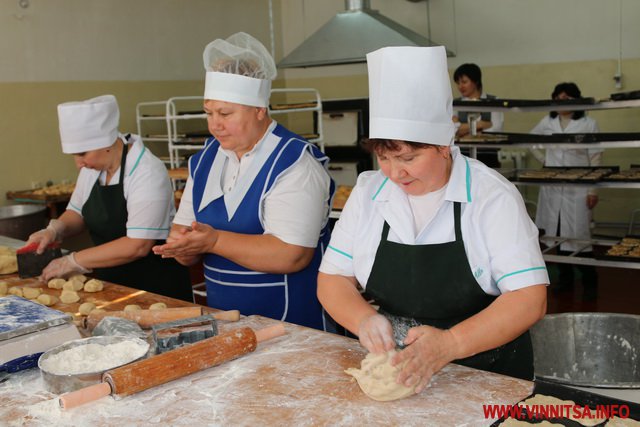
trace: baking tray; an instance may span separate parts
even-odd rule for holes
[[[468,106],[475,107],[479,106],[502,107],[506,108],[521,107],[559,106],[574,105],[578,106],[583,105],[591,105],[596,103],[595,98],[590,97],[588,98],[584,98],[564,100],[555,100],[545,99],[541,100],[531,99],[526,99],[484,98],[476,100],[462,100],[460,99],[452,101],[454,106]]]
[[[557,143],[575,143],[584,144],[604,142],[635,141],[640,140],[640,133],[636,132],[582,133],[556,133],[549,135],[543,135],[527,133],[497,132],[485,132],[484,135],[491,135],[505,139],[504,143],[514,144],[525,143],[529,144],[534,143],[550,144]]]
[[[631,91],[615,93],[612,93],[610,96],[611,100],[617,101],[624,100],[640,99],[640,90],[635,90]]]
[[[640,421],[640,404],[626,401],[581,390],[537,379],[534,382],[534,388],[533,393],[518,402],[521,402],[530,398],[537,394],[541,394],[555,397],[559,399],[572,401],[581,406],[588,406],[595,415],[595,410],[598,405],[626,405],[629,409],[629,418]],[[578,422],[564,418],[548,418],[547,421],[570,427],[583,427]],[[544,420],[534,418],[530,419],[526,418],[520,420],[535,424]],[[494,427],[501,425],[506,419],[502,418],[490,425]],[[608,421],[606,420],[596,426],[606,426]],[[526,414],[523,408],[522,413]]]
[[[517,172],[517,181],[522,182],[535,182],[557,184],[567,183],[590,184],[596,183],[601,181],[608,175],[612,173],[617,173],[619,170],[619,166],[596,166],[554,167],[548,166],[541,169],[533,169],[521,170]],[[585,176],[579,177],[575,179],[557,178],[552,177],[548,178],[521,177],[521,173],[531,171],[550,171],[559,173],[566,172],[573,170],[587,170],[594,171],[592,170],[605,169],[609,171],[599,178],[589,178]]]
[[[640,175],[638,173],[638,169],[637,165],[631,165],[630,169],[616,172],[624,176],[619,177],[611,176],[604,177],[603,181],[616,182],[626,182],[630,183],[635,182],[640,182]],[[638,174],[638,176],[636,177],[632,177],[631,174]]]
[[[608,255],[607,252],[609,248],[608,246],[607,248],[601,251],[594,251],[594,258],[600,260],[617,261],[636,262],[636,263],[640,262],[640,257],[635,257],[623,255],[618,256],[616,255]],[[640,235],[627,235],[623,237],[626,238],[640,239]],[[622,239],[617,243],[617,245],[621,243]]]

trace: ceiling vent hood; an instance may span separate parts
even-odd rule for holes
[[[366,62],[366,54],[383,47],[392,46],[437,46],[438,44],[371,9],[369,0],[345,0],[346,11],[339,13],[278,63],[278,68],[310,67],[357,63]],[[447,49],[447,57],[456,55]]]

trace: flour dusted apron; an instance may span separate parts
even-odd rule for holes
[[[471,272],[465,250],[460,226],[461,208],[460,202],[454,202],[455,241],[440,244],[418,245],[407,245],[388,241],[389,224],[385,221],[380,242],[366,289],[368,295],[372,296],[379,305],[382,313],[393,319],[392,324],[399,320],[414,325],[424,324],[444,329],[449,328],[481,311],[492,303],[496,297],[488,295],[481,289]],[[533,355],[529,331],[503,346],[454,362],[467,366],[530,380],[533,376]]]
[[[144,257],[122,265],[111,267],[94,269],[95,276],[99,279],[191,302],[193,297],[188,270],[173,259],[164,259],[151,252]],[[82,216],[95,246],[100,245],[126,236],[126,225],[128,216],[127,207],[127,202],[124,195],[124,174],[128,146],[124,144],[120,168],[119,183],[115,185],[101,185],[98,177],[82,210]]]

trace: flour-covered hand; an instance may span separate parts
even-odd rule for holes
[[[380,353],[395,349],[395,344],[392,326],[388,319],[380,314],[373,314],[362,321],[359,326],[358,333],[360,343],[368,350],[373,353]]]

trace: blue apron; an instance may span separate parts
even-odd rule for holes
[[[260,315],[322,330],[327,330],[322,307],[316,296],[318,270],[324,251],[330,241],[330,231],[327,223],[321,232],[312,261],[304,270],[290,274],[274,274],[252,271],[218,255],[208,254],[204,256],[204,270],[207,292],[207,305],[224,310],[238,309],[244,315]],[[191,177],[193,181],[193,203],[196,221],[208,224],[217,229],[245,234],[264,234],[259,215],[261,203],[280,175],[293,166],[307,150],[323,165],[329,160],[319,149],[278,124],[272,133],[280,138],[276,147],[262,166],[232,218],[228,218],[224,196],[218,197],[198,212],[209,175],[220,145],[214,137],[208,140],[204,149],[190,159]],[[331,199],[335,190],[334,181],[330,182]]]

